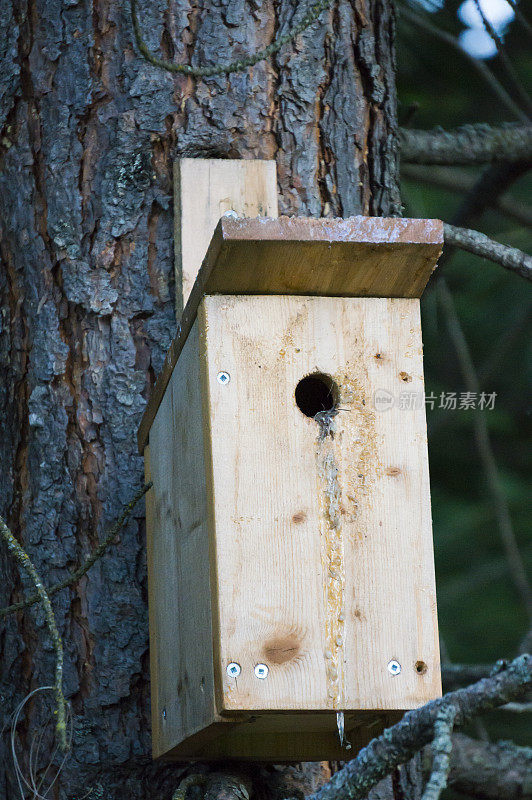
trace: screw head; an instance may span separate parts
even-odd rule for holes
[[[401,671],[401,666],[400,664],[397,660],[394,659],[390,660],[387,666],[388,670],[389,671],[391,675],[395,676],[399,675]]]
[[[226,671],[228,676],[232,678],[235,678],[239,676],[241,672],[241,668],[239,664],[235,662],[232,662],[227,665]]]
[[[227,385],[230,381],[230,376],[228,372],[224,371],[220,371],[217,376],[217,381],[222,385]]]
[[[269,670],[268,665],[261,663],[257,663],[254,669],[255,676],[259,679],[263,680],[267,677]]]

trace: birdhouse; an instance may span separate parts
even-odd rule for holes
[[[345,759],[407,711],[441,695],[424,395],[419,298],[442,250],[441,221],[373,218],[325,219],[277,217],[275,168],[271,162],[183,160],[176,165],[176,273],[183,287],[183,310],[176,335],[140,426],[139,443],[153,487],[147,495],[148,573],[154,755],[178,759],[235,757],[277,761]]]

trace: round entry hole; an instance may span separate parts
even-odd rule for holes
[[[295,391],[295,398],[297,406],[304,415],[311,418],[320,412],[326,412],[334,410],[338,402],[339,393],[337,384],[330,376],[320,373],[314,373],[303,378],[297,385]]]

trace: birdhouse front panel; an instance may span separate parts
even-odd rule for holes
[[[209,482],[208,494],[212,501],[216,661],[215,674],[219,712],[314,710],[316,711],[404,709],[421,705],[440,691],[440,685],[423,384],[422,349],[418,299],[294,297],[290,296],[206,296],[199,313],[201,350],[205,372],[205,402]]]

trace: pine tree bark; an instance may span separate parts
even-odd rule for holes
[[[244,73],[200,82],[155,70],[135,50],[127,0],[0,0],[0,131],[0,371],[0,509],[49,586],[63,578],[67,570],[76,568],[144,478],[134,436],[147,398],[174,333],[172,162],[178,156],[277,159],[281,211],[290,215],[395,215],[400,211],[396,157],[396,109],[393,43],[394,20],[391,0],[342,0],[276,57]],[[148,636],[143,508],[139,507],[115,546],[78,584],[54,596],[53,604],[65,649],[65,692],[74,712],[74,746],[56,788],[58,797],[129,798],[169,798],[184,768],[150,763]],[[168,58],[196,64],[232,59],[266,46],[292,23],[299,0],[216,0],[200,6],[181,0],[163,4],[139,0],[139,14],[148,45]],[[47,642],[43,613],[36,608],[7,618],[0,628],[0,728],[28,690],[51,683],[54,654]],[[28,754],[32,738],[49,717],[50,705],[38,700],[30,705],[19,727],[18,752]],[[3,550],[0,554],[0,606],[19,600],[28,589]],[[0,742],[0,798],[18,798],[6,733]],[[312,790],[329,774],[327,765],[292,768],[303,791]]]

